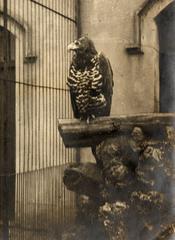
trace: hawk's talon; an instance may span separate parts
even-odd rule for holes
[[[88,125],[90,122],[90,116],[89,116],[86,121]]]
[[[88,116],[86,121],[88,125],[90,122],[90,120],[94,120],[95,119],[95,115],[92,114]]]

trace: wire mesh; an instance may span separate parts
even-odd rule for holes
[[[14,212],[8,220],[9,227],[8,232],[10,239],[33,239],[44,239],[44,236],[50,236],[59,235],[63,227],[73,221],[75,208],[75,196],[66,190],[62,183],[62,175],[66,164],[75,161],[75,151],[65,149],[62,141],[58,134],[57,127],[57,118],[72,118],[72,113],[70,105],[70,98],[68,89],[66,85],[66,80],[71,56],[67,51],[67,45],[77,36],[76,11],[77,0],[14,0],[6,0],[7,5],[6,14],[6,24],[4,25],[5,0],[0,0],[0,93],[2,93],[0,99],[0,107],[1,115],[0,126],[1,130],[0,151],[0,166],[6,161],[9,165],[6,173],[1,167],[1,175],[0,190],[4,183],[4,176],[8,176],[11,180],[8,186],[10,191],[9,200],[11,212]],[[4,146],[5,138],[7,138],[8,145],[4,153]],[[8,130],[5,127],[5,122],[4,118],[7,118]],[[1,213],[4,205],[0,204]],[[3,220],[3,214],[1,214],[1,224]],[[4,89],[4,83],[9,87]],[[3,193],[2,196],[1,203],[3,200]],[[1,97],[6,94],[5,98]]]

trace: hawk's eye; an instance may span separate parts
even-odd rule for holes
[[[79,41],[76,40],[74,43],[76,43],[74,44],[78,46],[80,44]]]

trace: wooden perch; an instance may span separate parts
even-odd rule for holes
[[[114,117],[102,117],[91,120],[88,125],[86,121],[82,121],[75,119],[58,119],[58,128],[61,136],[66,147],[88,147],[93,146],[105,139],[105,138],[116,135],[123,135],[130,134],[134,126],[141,127],[144,133],[151,136],[154,135],[161,136],[165,131],[165,127],[175,125],[175,113],[152,113],[148,114],[133,115],[123,116],[125,115]]]

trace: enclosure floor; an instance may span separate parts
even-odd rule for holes
[[[66,165],[59,167],[48,168],[31,172],[19,174],[16,175],[15,188],[15,211],[15,215],[13,219],[9,223],[9,240],[38,240],[42,239],[53,240],[59,239],[62,232],[65,227],[74,222],[75,210],[76,210],[75,195],[71,192],[66,190],[62,181],[64,170]],[[0,230],[0,239],[2,239],[2,223],[1,221]]]

